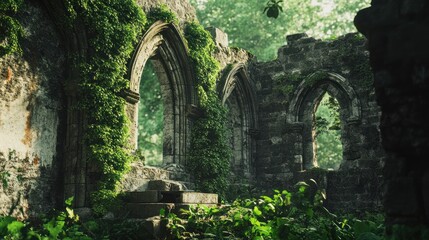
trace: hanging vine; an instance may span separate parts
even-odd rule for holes
[[[221,197],[225,195],[230,171],[230,165],[229,160],[231,156],[230,146],[227,141],[229,139],[227,135],[227,110],[222,104],[215,90],[220,67],[216,59],[212,56],[215,46],[210,34],[198,23],[188,23],[185,29],[185,36],[188,42],[190,55],[194,65],[197,79],[198,94],[203,114],[203,117],[196,119],[192,127],[191,142],[191,151],[189,160],[187,166],[189,170],[194,176],[197,189],[202,191],[219,193]]]
[[[83,23],[86,27],[89,49],[87,56],[77,63],[81,74],[81,80],[79,84],[80,99],[78,105],[86,113],[88,125],[85,137],[85,142],[88,149],[88,161],[95,162],[103,174],[97,190],[91,194],[91,201],[94,212],[100,214],[107,212],[113,203],[118,191],[118,184],[122,176],[129,168],[129,164],[133,159],[128,149],[129,121],[125,112],[125,100],[120,96],[120,92],[128,88],[129,80],[125,79],[127,63],[142,32],[146,22],[146,18],[141,8],[137,6],[134,0],[119,0],[101,1],[79,0],[66,0],[68,12],[68,18],[72,26],[78,23]]]

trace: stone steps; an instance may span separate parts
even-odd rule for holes
[[[171,212],[176,214],[180,214],[180,209],[188,209],[193,206],[199,205],[212,206],[216,206],[218,203],[218,195],[216,194],[195,192],[191,191],[169,191],[147,190],[149,191],[137,192],[128,192],[126,196],[126,207],[129,212],[129,217],[134,218],[147,218],[159,216],[160,210],[164,208],[167,212]]]

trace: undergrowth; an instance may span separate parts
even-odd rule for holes
[[[321,191],[303,182],[299,182],[293,191],[275,191],[274,195],[251,199],[237,200],[230,205],[217,207],[210,207],[200,206],[185,210],[179,215],[163,212],[164,219],[167,223],[168,239],[256,239],[307,240],[319,239],[346,240],[358,239],[363,240],[383,240],[384,228],[384,217],[380,214],[368,214],[363,221],[351,215],[341,217],[329,212],[323,205],[324,196]]]

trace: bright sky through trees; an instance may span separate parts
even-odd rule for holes
[[[230,45],[243,48],[251,52],[261,61],[271,60],[276,58],[278,48],[285,44],[285,36],[296,33],[306,32],[309,36],[317,38],[326,39],[334,38],[350,32],[357,32],[352,22],[358,10],[369,6],[371,0],[285,0],[282,4],[283,11],[277,19],[269,18],[263,13],[267,1],[255,0],[190,0],[192,4],[196,7],[199,20],[206,27],[211,26],[218,27],[228,34]]]

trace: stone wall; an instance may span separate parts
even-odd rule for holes
[[[58,159],[62,153],[57,148],[62,139],[59,130],[61,126],[62,100],[61,87],[64,69],[64,53],[61,48],[60,42],[52,23],[39,5],[34,3],[27,3],[18,16],[20,22],[24,27],[26,37],[21,43],[23,55],[15,54],[0,59],[0,176],[2,184],[0,186],[0,215],[11,214],[20,218],[24,218],[37,212],[42,212],[52,207],[55,201],[54,184],[58,167]]]
[[[355,19],[355,24],[359,30],[368,37],[369,41],[368,47],[371,54],[371,65],[374,73],[377,101],[382,110],[381,125],[382,142],[387,154],[384,169],[385,187],[385,199],[384,204],[387,217],[388,235],[392,235],[392,224],[404,224],[409,226],[408,232],[404,232],[404,236],[414,234],[414,239],[425,239],[418,231],[419,224],[428,227],[429,219],[429,119],[429,45],[429,2],[424,0],[408,1],[404,0],[392,1],[373,0],[371,7],[360,11]]]
[[[257,143],[257,151],[256,170],[258,183],[267,189],[289,187],[298,181],[310,178],[319,179],[319,185],[326,190],[330,207],[336,209],[368,209],[380,207],[380,194],[372,195],[371,191],[379,192],[381,186],[379,176],[384,154],[381,147],[378,127],[380,110],[376,104],[372,77],[368,63],[368,53],[365,49],[363,38],[355,34],[349,34],[334,41],[320,41],[302,34],[287,36],[287,44],[279,49],[278,58],[270,62],[252,64],[251,73],[255,83],[258,101],[258,113],[260,134]],[[314,113],[325,91],[336,98],[340,106],[340,113],[343,150],[343,160],[339,170],[331,171],[315,168],[317,164],[314,154],[314,140],[313,125]]]

